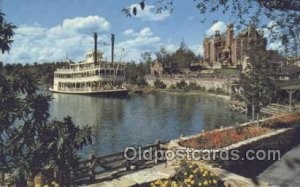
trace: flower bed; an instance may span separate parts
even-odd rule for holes
[[[251,138],[262,135],[264,134],[272,131],[272,129],[268,127],[257,127],[257,125],[251,125],[247,126],[241,126],[233,128],[231,128],[223,130],[212,131],[203,133],[198,137],[180,141],[179,144],[180,146],[193,148],[196,149],[213,149],[226,147],[232,144]]]
[[[278,116],[274,118],[263,123],[264,128],[265,127],[274,128],[284,128],[293,126],[300,125],[300,114],[288,114],[290,115],[286,115]]]
[[[217,130],[203,133],[199,136],[194,138],[189,139],[180,141],[179,144],[180,146],[193,148],[198,149],[210,149],[223,148],[236,143],[242,141],[268,133],[274,130],[274,129],[291,127],[293,126],[300,125],[300,115],[294,114],[284,115],[275,117],[269,120],[265,121],[258,127],[256,123],[250,125],[244,126],[239,126],[234,128],[230,128],[222,130]]]
[[[150,187],[199,187],[203,186],[210,187],[220,187],[224,186],[223,181],[216,175],[203,166],[200,166],[200,167],[196,164],[194,164],[183,161],[179,165],[176,169],[176,173],[175,176],[169,179],[156,180],[151,183],[150,182]],[[149,185],[145,185],[145,186],[149,186]]]

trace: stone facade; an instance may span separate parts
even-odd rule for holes
[[[266,39],[262,37],[262,33],[259,33],[254,26],[250,26],[245,30],[241,32],[236,36],[234,36],[233,24],[229,24],[227,27],[226,33],[222,34],[217,30],[214,36],[209,37],[205,37],[203,46],[204,50],[204,65],[209,68],[218,69],[222,69],[223,67],[232,68],[238,68],[236,67],[241,66],[246,58],[246,51],[248,47],[250,42],[259,42],[263,44],[263,49],[261,50],[266,50]]]
[[[161,63],[157,61],[155,63],[151,65],[150,70],[151,75],[158,77],[162,76],[162,75],[164,71],[162,64],[163,63]]]

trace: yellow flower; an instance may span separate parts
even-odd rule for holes
[[[177,184],[174,180],[171,184],[171,187],[177,187]]]
[[[162,187],[167,187],[168,185],[168,181],[164,181],[161,186]]]
[[[208,185],[208,181],[206,179],[203,184],[206,185]]]
[[[194,176],[192,174],[188,177],[190,178],[193,178]]]
[[[192,179],[191,184],[194,185],[195,181],[193,180]]]
[[[213,184],[217,184],[217,181],[215,179],[211,182],[213,182]]]
[[[54,187],[59,187],[59,184],[55,181],[53,181],[52,184]]]
[[[198,170],[196,169],[194,170],[193,171],[194,174],[197,173]]]
[[[187,172],[185,172],[184,175],[187,176]]]
[[[202,186],[202,183],[200,182],[197,184],[200,186]]]

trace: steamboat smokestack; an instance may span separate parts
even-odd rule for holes
[[[115,36],[113,33],[111,36],[111,62],[114,63],[114,48]]]
[[[98,33],[94,32],[94,61],[95,65],[97,61],[97,34]]]

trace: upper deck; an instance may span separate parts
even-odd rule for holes
[[[83,62],[83,63],[74,64],[70,64],[69,66],[65,68],[61,68],[56,70],[55,73],[77,73],[92,70],[90,71],[97,70],[123,70],[125,69],[125,65],[120,63],[110,63],[100,62],[96,64],[92,63]]]
[[[125,65],[121,63],[114,63],[104,62],[103,59],[103,53],[100,51],[97,52],[97,56],[96,57],[97,59],[95,64],[94,61],[95,53],[91,51],[90,51],[86,54],[86,58],[85,61],[79,63],[73,64],[69,64],[67,67],[58,69],[53,73],[65,74],[64,73],[68,74],[71,73],[78,73],[87,71],[106,70],[116,70],[123,71],[125,67]]]

